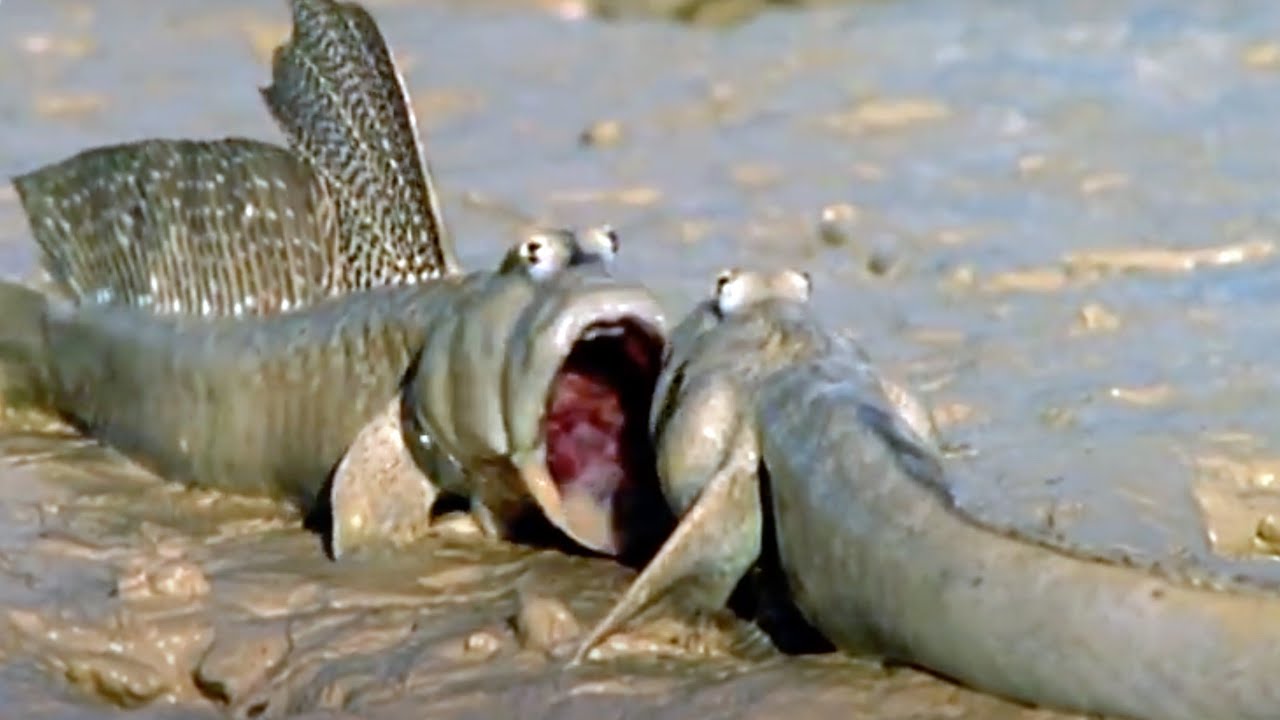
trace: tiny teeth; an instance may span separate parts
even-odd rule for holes
[[[588,329],[584,336],[584,339],[591,340],[602,337],[622,337],[625,333],[625,329],[619,325],[609,325],[607,326],[598,326]]]

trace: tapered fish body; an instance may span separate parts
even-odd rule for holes
[[[661,311],[644,290],[571,273],[540,283],[523,274],[480,272],[411,286],[376,288],[318,302],[301,310],[269,316],[230,318],[165,317],[123,306],[72,306],[46,301],[32,291],[7,284],[5,297],[16,296],[4,309],[10,328],[39,329],[39,338],[6,337],[9,347],[36,347],[19,360],[39,370],[53,409],[87,432],[173,479],[203,486],[288,497],[308,508],[359,430],[394,399],[416,423],[407,440],[415,451],[442,450],[464,470],[460,478],[445,478],[445,490],[469,496],[487,484],[500,483],[521,507],[531,502],[515,460],[545,454],[544,422],[556,378],[576,344],[593,342],[590,328],[613,322],[654,323],[653,327],[633,331],[661,336]]]
[[[762,435],[762,460],[768,467],[779,554],[796,602],[807,618],[843,650],[914,664],[979,689],[1036,705],[1113,717],[1167,720],[1275,718],[1280,710],[1280,597],[1261,588],[1228,583],[1221,587],[1070,552],[986,525],[951,502],[945,464],[896,419],[866,374],[836,348],[780,370],[762,389],[755,419],[770,431]]]
[[[308,509],[320,495],[322,485],[361,427],[394,398],[432,322],[455,298],[456,284],[435,284],[424,287],[374,289],[315,303],[301,311],[254,318],[212,319],[160,317],[122,306],[53,309],[45,325],[54,409],[88,433],[138,460],[165,478],[205,487],[288,498]]]
[[[849,337],[827,330],[802,300],[755,279],[717,297],[676,327],[653,409],[659,473],[666,495],[681,518],[678,528],[601,626],[590,635],[577,657],[657,595],[683,584],[702,584],[702,602],[715,606],[759,557],[764,542],[774,542],[787,589],[804,618],[844,652],[911,664],[1006,698],[1065,710],[1147,720],[1213,718],[1258,720],[1277,717],[1280,705],[1280,595],[1224,578],[1138,567],[992,525],[954,502],[953,488],[964,481],[946,462],[912,401],[906,404]]]

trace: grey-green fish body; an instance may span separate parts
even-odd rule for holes
[[[762,282],[758,274],[730,271],[717,279],[715,296],[697,306],[672,330],[651,407],[650,426],[661,490],[680,523],[617,603],[580,644],[573,661],[581,662],[603,639],[640,612],[658,596],[675,590],[685,595],[691,604],[709,609],[720,608],[762,552],[763,515],[758,488],[760,429],[753,423],[754,397],[761,382],[773,371],[828,340],[804,322],[806,308],[792,299],[798,288],[807,299],[809,281],[802,274],[785,271]],[[745,304],[764,306],[774,312],[740,312]]]
[[[31,338],[11,333],[42,332],[37,351],[22,359],[39,370],[50,387],[53,408],[89,433],[172,479],[203,486],[288,497],[308,508],[354,439],[402,390],[403,416],[415,421],[406,443],[417,457],[443,449],[456,472],[439,478],[445,490],[487,501],[503,497],[500,521],[558,491],[546,485],[545,464],[528,488],[530,468],[517,465],[545,453],[543,421],[553,377],[588,324],[626,320],[644,324],[655,339],[663,336],[661,308],[645,290],[588,274],[566,273],[550,281],[536,281],[521,272],[477,273],[408,286],[376,288],[326,300],[293,312],[259,317],[213,318],[160,316],[132,307],[34,303],[31,291],[6,285],[5,342],[19,348]],[[553,524],[566,525],[553,506],[543,506]],[[38,319],[22,318],[23,313],[41,313]]]
[[[558,488],[546,470],[548,462],[545,429],[550,386],[580,340],[590,342],[600,329],[643,333],[659,350],[665,333],[665,315],[654,297],[642,286],[622,284],[587,268],[555,277],[502,283],[477,296],[484,304],[465,301],[448,319],[429,329],[418,371],[407,383],[405,395],[416,402],[409,418],[411,450],[442,470],[442,488],[456,492],[449,478],[459,478],[458,468],[477,468],[464,478],[469,492],[501,517],[510,516],[522,499],[509,495],[513,486],[531,494],[554,524],[592,549],[614,551],[603,537],[590,537],[568,526],[564,505],[573,501],[572,489]],[[634,321],[640,325],[625,330]]]
[[[655,435],[662,484],[682,516],[678,528],[615,608],[579,648],[578,659],[658,594],[686,582],[709,582],[716,591],[703,596],[708,602],[723,596],[759,556],[761,540],[738,529],[762,527],[760,513],[771,513],[781,568],[795,603],[806,619],[844,651],[916,665],[985,691],[1036,705],[1143,720],[1209,718],[1274,718],[1280,705],[1280,597],[1257,588],[1219,588],[1062,549],[982,522],[953,503],[948,470],[914,402],[903,405],[899,390],[886,382],[849,337],[827,331],[801,301],[753,291],[736,307],[702,306],[676,330],[655,403]],[[760,469],[767,470],[769,505],[761,507]],[[749,483],[751,498],[735,500],[729,490]]]
[[[837,347],[780,370],[762,386],[755,422],[770,430],[762,435],[761,455],[769,471],[779,554],[797,604],[808,619],[840,647],[912,663],[977,688],[1029,703],[1081,712],[1150,720],[1207,718],[1274,719],[1280,706],[1280,597],[1259,590],[1203,588],[1135,568],[1075,555],[984,526],[950,503],[943,466],[936,454],[901,422],[860,366]]]
[[[290,498],[308,508],[318,497],[325,479],[358,431],[395,395],[432,322],[456,302],[455,286],[435,283],[419,287],[370,290],[314,304],[302,311],[256,318],[216,319],[161,317],[119,305],[51,309],[45,329],[55,409],[92,436],[143,462],[165,478],[206,487]]]

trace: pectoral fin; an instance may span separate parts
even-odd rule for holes
[[[438,491],[431,479],[418,468],[404,442],[400,424],[400,400],[398,396],[387,408],[361,430],[334,471],[330,489],[330,504],[332,509],[331,552],[336,560],[358,548],[376,544],[402,545],[421,536],[431,525],[431,513]]]
[[[941,442],[938,431],[930,411],[921,399],[903,385],[884,377],[880,377],[879,382],[882,392],[892,408],[907,426],[922,439],[938,446]]]
[[[582,663],[596,645],[662,596],[679,588],[696,608],[710,610],[722,607],[739,581],[759,556],[763,521],[759,491],[759,457],[753,432],[743,427],[731,446],[727,461],[715,472],[665,543],[606,616],[595,626],[575,652],[571,663]]]

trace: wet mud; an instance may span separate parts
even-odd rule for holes
[[[1053,541],[1257,585],[1280,583],[1280,450],[1271,420],[1280,385],[1276,358],[1280,168],[1273,151],[1280,106],[1280,10],[1264,0],[1190,5],[1146,0],[1061,6],[988,0],[827,3],[803,10],[762,7],[721,30],[662,21],[659,15],[593,20],[587,6],[550,1],[463,3],[369,1],[401,61],[463,264],[489,263],[527,223],[614,224],[625,238],[617,274],[649,283],[676,316],[705,294],[720,267],[798,265],[813,273],[818,312],[857,335],[880,365],[921,393],[962,471],[961,502],[984,519]],[[611,562],[479,541],[459,527],[406,550],[333,563],[289,510],[265,501],[176,488],[46,422],[10,417],[0,433],[0,704],[27,717],[594,717],[604,713],[678,718],[727,717],[1012,718],[1063,717],[998,701],[917,672],[829,655],[781,656],[755,628],[728,613],[697,618],[670,604],[606,647],[613,659],[567,670],[565,654],[624,587],[632,572]],[[0,174],[13,175],[95,145],[153,136],[279,138],[256,93],[268,80],[268,53],[289,32],[286,6],[267,3],[0,0]],[[0,184],[0,272],[31,278],[35,255],[13,188]]]

